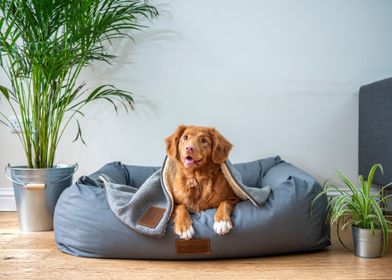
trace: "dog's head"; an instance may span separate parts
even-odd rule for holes
[[[201,167],[210,162],[221,164],[228,158],[228,155],[233,145],[221,135],[216,129],[208,127],[188,126],[180,125],[172,135],[166,138],[166,148],[167,154],[170,158],[175,159],[183,164],[187,168],[196,168]]]

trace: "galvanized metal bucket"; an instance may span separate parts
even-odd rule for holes
[[[354,251],[355,255],[360,257],[367,258],[375,258],[380,257],[382,252],[383,246],[383,235],[381,229],[376,229],[373,231],[369,229],[365,229],[353,226],[352,229],[354,245]]]
[[[20,229],[23,231],[47,231],[53,229],[53,217],[54,211],[57,201],[63,190],[72,184],[72,178],[79,165],[57,165],[52,168],[29,168],[25,166],[14,166],[12,167],[8,164],[6,168],[6,175],[13,183],[15,197],[19,220]],[[10,169],[11,176],[8,175]]]

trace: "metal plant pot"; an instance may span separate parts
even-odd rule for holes
[[[53,217],[54,211],[57,201],[63,190],[71,185],[73,175],[77,169],[78,165],[58,165],[52,168],[28,168],[25,166],[17,166],[11,167],[9,164],[6,168],[7,177],[13,182],[15,197],[19,220],[19,224],[21,231],[47,231],[53,229]],[[11,178],[9,178],[7,170],[11,171]]]
[[[380,257],[383,247],[383,235],[381,229],[376,229],[373,231],[369,229],[365,229],[353,226],[352,229],[354,245],[354,251],[355,255],[360,257],[367,258],[375,258]]]

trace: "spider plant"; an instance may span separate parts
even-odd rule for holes
[[[0,96],[4,97],[24,132],[17,134],[23,146],[29,168],[47,168],[53,166],[56,150],[64,131],[73,120],[77,125],[77,132],[75,140],[80,139],[84,144],[79,118],[84,116],[83,111],[88,104],[100,100],[109,102],[117,113],[118,105],[125,107],[126,111],[134,109],[134,101],[131,93],[117,88],[112,85],[101,85],[94,89],[86,89],[84,82],[78,79],[82,69],[89,66],[95,61],[111,62],[115,57],[109,50],[110,45],[120,39],[132,39],[129,31],[142,29],[147,26],[139,24],[141,18],[152,19],[158,15],[157,9],[144,0],[0,0],[0,64],[10,83],[10,88],[0,84]],[[0,112],[0,122],[11,127],[11,121],[4,112]]]
[[[313,203],[323,195],[331,191],[339,193],[328,201],[329,222],[333,223],[337,223],[337,233],[340,243],[347,248],[341,238],[339,229],[343,231],[349,227],[354,226],[365,229],[371,229],[374,235],[375,229],[381,229],[383,236],[383,249],[381,255],[385,254],[388,247],[388,237],[389,227],[392,223],[387,220],[380,205],[384,203],[391,196],[384,196],[384,190],[388,185],[383,187],[378,193],[371,193],[371,189],[373,178],[378,167],[383,174],[383,167],[379,164],[374,164],[369,173],[366,182],[362,175],[359,176],[360,187],[357,187],[354,182],[341,172],[337,170],[337,179],[343,183],[348,187],[348,191],[343,190],[327,180],[325,181],[323,187],[325,189],[314,198]]]

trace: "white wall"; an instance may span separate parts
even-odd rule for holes
[[[248,161],[279,154],[285,159],[299,166],[321,180],[334,174],[334,169],[340,169],[355,178],[357,173],[358,88],[362,85],[392,75],[392,1],[368,0],[330,1],[299,0],[295,1],[221,0],[210,1],[204,0],[160,0],[159,5],[164,12],[161,18],[147,31],[136,36],[137,44],[125,43],[116,46],[116,51],[120,56],[117,63],[109,67],[101,64],[84,73],[84,78],[92,85],[111,83],[137,94],[137,112],[117,117],[108,105],[102,103],[90,108],[82,123],[87,146],[80,143],[71,144],[76,131],[71,129],[63,139],[57,155],[57,161],[69,163],[77,162],[81,165],[77,176],[92,172],[108,161],[120,160],[126,163],[146,165],[160,165],[164,156],[164,139],[179,123],[215,126],[235,145],[230,158],[235,162]],[[11,135],[6,127],[0,127],[0,168],[7,163],[23,164],[24,160],[21,147],[15,135]],[[11,187],[10,182],[0,175],[0,188]],[[1,112],[7,109],[3,100],[0,104]],[[4,83],[4,77],[0,76],[0,84]]]

